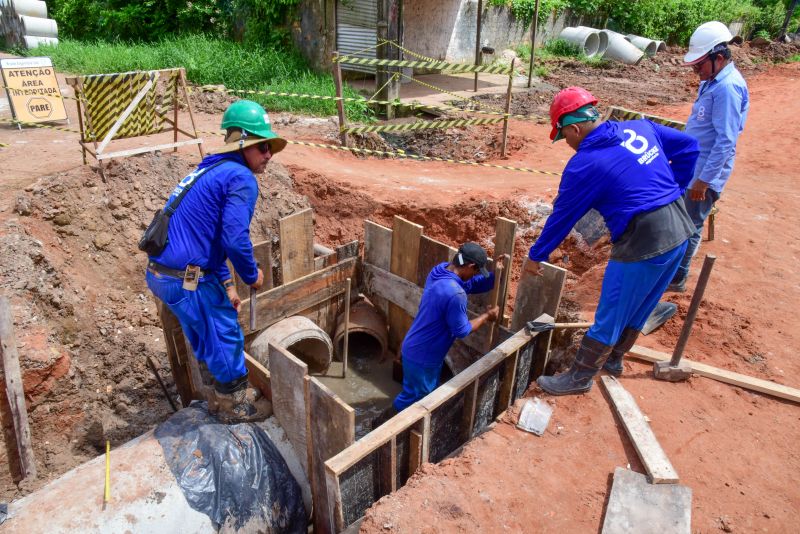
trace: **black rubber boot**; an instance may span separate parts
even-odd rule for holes
[[[537,380],[537,384],[546,392],[552,395],[567,395],[587,392],[591,389],[594,377],[602,366],[613,348],[603,344],[585,335],[571,367],[567,372],[552,376],[540,376]]]
[[[618,341],[614,346],[610,355],[602,368],[612,375],[618,377],[622,375],[623,371],[623,366],[622,364],[624,356],[632,347],[635,343],[641,331],[631,328],[625,328],[622,333]]]

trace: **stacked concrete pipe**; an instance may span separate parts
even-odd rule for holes
[[[638,64],[644,56],[644,52],[635,46],[630,42],[621,34],[608,30],[601,30],[601,32],[606,34],[608,39],[608,47],[603,57],[610,59],[633,65]]]
[[[250,354],[269,369],[269,343],[285,349],[307,364],[309,373],[316,374],[324,374],[328,369],[331,363],[333,351],[333,344],[328,334],[312,321],[304,316],[294,316],[279,321],[263,331],[252,341],[250,348]]]
[[[666,51],[666,43],[663,41],[652,40],[645,37],[638,36],[633,34],[628,34],[624,38],[641,50],[649,57],[655,56],[657,52],[662,52]]]
[[[58,30],[56,21],[47,17],[47,10],[45,2],[41,0],[0,0],[0,36],[4,37],[7,46],[24,46],[29,49],[37,47],[42,44],[58,44]]]
[[[600,52],[601,44],[601,38],[599,32],[593,28],[581,27],[565,27],[559,35],[559,38],[578,46],[587,57],[592,57],[596,55]]]

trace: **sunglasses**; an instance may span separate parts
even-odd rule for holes
[[[691,66],[692,68],[695,72],[699,71],[704,64],[709,61],[710,57],[706,55],[706,57],[697,63],[696,63]]]
[[[266,142],[257,145],[259,149],[260,153],[265,155],[272,152],[269,144],[270,143]]]

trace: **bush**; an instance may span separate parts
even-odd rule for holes
[[[331,76],[314,73],[297,52],[288,52],[253,44],[246,46],[228,41],[197,35],[190,35],[163,39],[154,43],[135,43],[96,41],[87,43],[64,38],[58,46],[38,47],[29,54],[50,56],[59,71],[77,74],[95,74],[180,67],[185,67],[189,81],[201,85],[222,84],[230,89],[275,91],[334,96],[335,90]],[[318,100],[255,95],[246,97],[259,102],[270,110],[303,112],[327,117],[336,113],[335,101],[331,100]],[[371,115],[365,102],[346,103],[349,116],[356,121],[368,120]],[[357,92],[345,86],[345,96],[358,97]]]
[[[545,53],[553,56],[564,57],[570,57],[579,58],[584,55],[580,46],[563,39],[554,39],[545,43],[543,49]]]

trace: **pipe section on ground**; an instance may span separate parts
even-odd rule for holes
[[[360,299],[351,306],[350,311],[349,331],[350,341],[350,351],[354,352],[359,343],[354,343],[354,337],[367,337],[371,339],[376,349],[373,357],[379,358],[386,352],[388,344],[388,329],[384,319],[380,313],[368,299]],[[344,336],[344,313],[338,317],[334,337],[334,342],[337,354],[342,355]]]
[[[312,321],[305,316],[294,316],[279,321],[263,331],[252,341],[249,353],[269,369],[269,343],[286,349],[299,359],[307,364],[309,373],[316,374],[325,373],[331,364],[333,349],[333,344],[328,334]]]
[[[25,35],[23,38],[27,49],[34,49],[42,45],[58,45],[58,39],[56,38],[47,37],[31,36]]]
[[[52,19],[32,17],[23,15],[19,17],[22,23],[24,35],[38,37],[43,37],[56,38],[58,35],[58,31],[57,22]]]
[[[32,17],[47,18],[47,11],[46,2],[41,0],[13,0],[13,2],[9,2],[10,1],[5,2],[6,6],[11,6],[12,3],[14,11],[19,15],[24,15]]]
[[[583,27],[565,27],[558,37],[578,46],[587,57],[592,57],[598,54],[600,47],[600,41],[599,32],[591,28]]]
[[[632,44],[621,34],[608,30],[602,30],[602,32],[607,34],[609,45],[603,57],[633,65],[638,64],[644,56],[644,52]]]
[[[199,534],[213,532],[231,532],[227,527],[216,528],[208,516],[191,508],[169,466],[161,445],[154,435],[153,430],[111,451],[111,498],[108,504],[103,503],[105,471],[105,459],[102,455],[73,469],[32,494],[9,504],[9,516],[0,531],[31,534],[80,533],[116,533],[131,532]],[[283,430],[273,417],[257,425],[265,431],[284,459],[289,470],[300,486],[306,511],[310,516],[311,500],[310,486],[297,457]],[[248,525],[251,529],[258,525]]]
[[[629,34],[624,37],[635,46],[644,52],[649,57],[655,56],[657,52],[664,51],[666,50],[666,44],[662,41],[658,41],[631,34]]]
[[[599,38],[598,49],[596,55],[599,56],[603,56],[608,46],[608,36],[603,32],[597,29],[589,27],[581,26],[577,26],[576,29],[592,32],[597,32]]]

